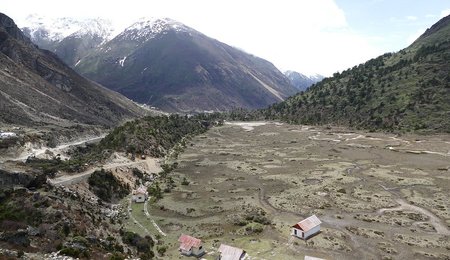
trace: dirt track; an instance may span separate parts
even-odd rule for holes
[[[94,167],[80,173],[72,175],[65,174],[56,178],[49,180],[52,185],[70,185],[75,184],[87,179],[94,171],[102,169],[108,170],[117,169],[115,168],[125,167],[130,168],[139,167],[145,171],[155,173],[160,171],[158,160],[160,159],[148,157],[144,160],[137,159],[133,161],[120,155],[116,154],[117,158],[114,160],[99,167]]]

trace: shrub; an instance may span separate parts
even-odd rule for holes
[[[154,197],[156,199],[160,199],[164,196],[162,196],[162,191],[158,183],[156,182],[155,181],[152,185],[147,188],[149,195],[150,196]]]
[[[167,250],[167,246],[165,245],[163,246],[159,246],[157,247],[157,251],[159,255],[164,256],[164,255]]]
[[[189,185],[189,181],[185,178],[187,177],[184,177],[181,183],[181,185],[185,185],[185,186]]]
[[[81,255],[82,251],[76,248],[68,247],[63,247],[65,248],[61,249],[59,253],[63,255],[70,256],[75,258],[79,258]]]

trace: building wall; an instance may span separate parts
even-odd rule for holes
[[[193,248],[192,252],[193,252],[194,255],[198,256],[203,254],[204,253],[204,249],[202,245],[201,249],[197,248]]]
[[[180,250],[183,255],[190,256],[192,253],[192,249],[188,250],[189,251],[185,250],[181,250],[180,248]]]
[[[296,237],[302,238],[302,235],[303,231],[295,228],[292,228],[291,235],[298,236]],[[296,229],[297,233],[297,234],[294,233]]]
[[[133,195],[133,201],[138,202],[138,203],[141,202],[145,202],[146,197],[143,195]]]
[[[307,232],[305,232],[305,238],[307,238],[311,236],[320,231],[320,225],[317,226],[311,229]]]
[[[293,235],[303,239],[305,239],[311,236],[320,231],[320,225],[311,229],[307,232],[304,232],[304,237],[302,237],[302,235],[303,231],[298,229],[292,228],[291,235]],[[294,234],[294,230],[297,230],[297,235]]]

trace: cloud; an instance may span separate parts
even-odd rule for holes
[[[418,18],[419,17],[413,16],[407,16],[406,19],[410,21],[416,21]]]

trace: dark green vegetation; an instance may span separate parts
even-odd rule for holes
[[[156,182],[149,186],[147,190],[149,195],[157,200],[162,198],[163,197],[161,188],[160,187],[158,183],[159,182]]]
[[[154,242],[150,236],[142,237],[138,234],[128,231],[122,231],[121,234],[123,242],[127,244],[136,248],[139,255],[141,259],[152,259],[154,256],[152,249],[154,245]]]
[[[450,17],[445,17],[407,48],[397,53],[388,53],[340,73],[335,73],[333,77],[325,79],[312,87],[307,91],[296,95],[281,103],[276,104],[265,110],[259,111],[264,118],[282,120],[290,123],[309,124],[333,124],[374,130],[436,132],[450,132],[450,67]]]
[[[169,19],[161,19],[150,25],[142,26],[138,29],[131,27],[127,29],[112,40],[101,46],[84,58],[74,68],[83,75],[138,102],[152,105],[167,111],[177,111],[184,112],[209,110],[220,111],[227,110],[238,107],[251,108],[261,108],[273,103],[278,102],[297,92],[286,77],[268,61],[248,54],[204,35],[190,28]]]
[[[51,159],[43,159],[31,157],[26,160],[25,164],[35,169],[41,170],[45,174],[50,176],[54,175],[60,170],[67,172],[76,172],[81,170],[83,166],[81,166],[84,161],[75,159],[63,161],[58,157]]]
[[[10,191],[5,190],[0,192],[0,222],[3,225],[8,224],[15,225],[12,223],[16,222],[20,223],[19,226],[24,224],[29,225],[39,225],[42,221],[42,213],[31,205],[19,205],[15,203],[14,196],[21,196]]]
[[[186,137],[196,135],[204,132],[215,123],[214,119],[216,115],[200,115],[192,117],[175,115],[168,116],[148,117],[128,122],[121,126],[116,128],[100,142],[96,150],[102,151],[105,150],[111,150],[150,155],[156,157],[161,157],[165,155],[169,149]]]
[[[91,190],[102,200],[106,202],[118,201],[126,196],[130,191],[130,187],[125,185],[112,174],[112,172],[102,169],[94,172],[89,178],[88,181]]]

